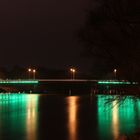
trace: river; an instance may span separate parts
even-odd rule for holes
[[[55,95],[39,94],[0,94],[0,139],[3,140],[58,140],[94,140],[114,140],[118,139],[121,135],[130,135],[136,131],[140,126],[140,100],[134,101],[129,95],[122,104],[117,104],[117,100],[115,100],[110,103],[105,104],[110,98],[114,98],[115,96],[104,95],[90,96],[92,95],[74,96]]]

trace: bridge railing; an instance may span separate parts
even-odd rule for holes
[[[17,79],[13,80],[7,79],[9,80],[0,80],[0,84],[38,84],[40,82],[37,80],[20,80],[22,79],[15,80]]]

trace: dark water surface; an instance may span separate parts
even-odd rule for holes
[[[55,95],[33,94],[1,94],[0,97],[0,140],[62,140],[109,140],[114,140],[119,139],[120,135],[133,133],[140,125],[140,101],[133,101],[129,96],[122,105],[116,105],[117,101],[116,100],[110,104],[105,105],[106,99],[111,98],[111,96],[100,96],[102,95],[94,96],[89,95],[85,96],[69,96]]]

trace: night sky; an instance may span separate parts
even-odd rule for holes
[[[86,60],[80,56],[81,52],[81,45],[78,40],[77,35],[77,30],[82,27],[85,21],[86,10],[87,10],[89,6],[89,2],[86,0],[68,0],[70,1],[62,0],[38,0],[34,1],[30,0],[15,0],[13,1],[9,0],[5,0],[0,2],[0,45],[1,51],[0,60],[0,65],[3,66],[23,65],[28,66],[44,66],[50,68],[64,69],[70,66],[75,66],[82,71],[89,70],[90,63]]]

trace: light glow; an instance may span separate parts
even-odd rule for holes
[[[110,80],[112,81],[99,81],[96,83],[101,84],[112,84],[121,85],[119,84],[124,85],[132,85],[130,84],[135,85],[139,83],[135,82],[132,82],[132,83],[128,81],[124,82],[126,81],[116,81]]]
[[[0,84],[38,84],[40,82],[37,80],[0,80]]]

